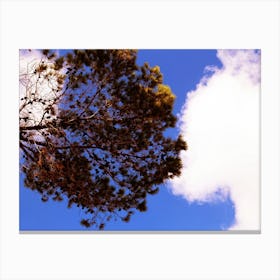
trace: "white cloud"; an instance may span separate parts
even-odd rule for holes
[[[259,197],[260,193],[259,178],[259,137],[260,113],[259,109],[260,77],[260,53],[253,50],[219,50],[216,54],[224,66],[220,69],[209,67],[205,70],[212,71],[212,76],[206,73],[194,91],[188,93],[185,104],[179,118],[179,124],[180,130],[188,144],[189,150],[182,152],[183,168],[181,176],[172,180],[169,185],[174,194],[181,195],[189,201],[211,202],[225,198],[229,194],[235,205],[235,223],[230,229],[249,230],[260,230],[260,212]]]
[[[54,99],[60,95],[62,86],[58,85],[58,75],[64,75],[65,69],[58,71],[54,69],[54,62],[42,54],[41,51],[35,50],[20,50],[19,60],[19,94],[20,98],[19,107],[20,127],[27,127],[37,125],[43,125],[55,119],[58,113],[58,106]],[[30,130],[29,137],[33,136],[35,140],[42,140],[45,138],[41,136],[39,131],[35,132]],[[39,65],[46,66],[46,70],[38,71]],[[49,112],[48,108],[52,108]]]
[[[57,70],[54,70],[54,62],[43,56],[41,52],[37,50],[21,50],[20,53],[19,85],[20,101],[19,108],[20,106],[20,118],[28,117],[27,121],[22,119],[20,122],[20,126],[27,126],[38,125],[39,123],[44,124],[47,120],[48,113],[44,115],[47,107],[53,103],[53,99],[58,96],[60,91],[57,79]],[[37,69],[39,65],[46,65],[48,69],[39,73]],[[57,106],[51,106],[56,110],[57,110]],[[48,74],[48,80],[46,77]]]

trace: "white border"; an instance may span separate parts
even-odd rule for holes
[[[1,4],[1,150],[1,171],[0,208],[1,212],[0,267],[0,279],[180,279],[279,279],[279,237],[279,204],[279,74],[279,2],[270,0],[250,1],[121,1],[55,1],[21,1],[1,1]],[[262,233],[257,235],[183,234],[178,235],[136,234],[100,234],[96,235],[62,234],[18,234],[18,138],[17,134],[18,122],[17,104],[18,100],[18,48],[42,48],[130,48],[262,48]]]

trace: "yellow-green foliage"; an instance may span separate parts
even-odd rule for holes
[[[172,92],[169,86],[161,84],[158,85],[158,90],[156,94],[156,100],[155,105],[158,107],[174,106],[173,105],[175,99],[175,95]]]

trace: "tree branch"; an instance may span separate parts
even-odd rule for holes
[[[20,126],[20,131],[35,130],[40,130],[50,128],[50,126],[46,125],[34,125],[36,126],[21,127]]]

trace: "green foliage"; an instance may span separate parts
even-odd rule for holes
[[[80,223],[86,227],[96,226],[101,230],[112,217],[128,222],[135,211],[147,211],[146,196],[158,193],[158,186],[168,179],[179,175],[182,165],[179,155],[181,150],[186,150],[187,146],[181,136],[174,140],[164,136],[163,132],[168,128],[175,126],[176,118],[172,113],[175,96],[169,87],[162,84],[163,79],[158,66],[152,68],[146,63],[140,67],[136,63],[137,52],[133,50],[75,50],[57,58],[52,50],[42,50],[45,57],[54,61],[53,66],[37,65],[46,80],[52,74],[57,80],[60,88],[49,88],[58,93],[46,110],[55,114],[53,118],[43,120],[38,124],[28,125],[25,120],[21,120],[20,133],[20,146],[25,158],[22,168],[26,175],[25,184],[28,187],[41,193],[43,202],[51,198],[57,201],[68,199],[68,208],[74,204],[84,209],[86,216]]]

